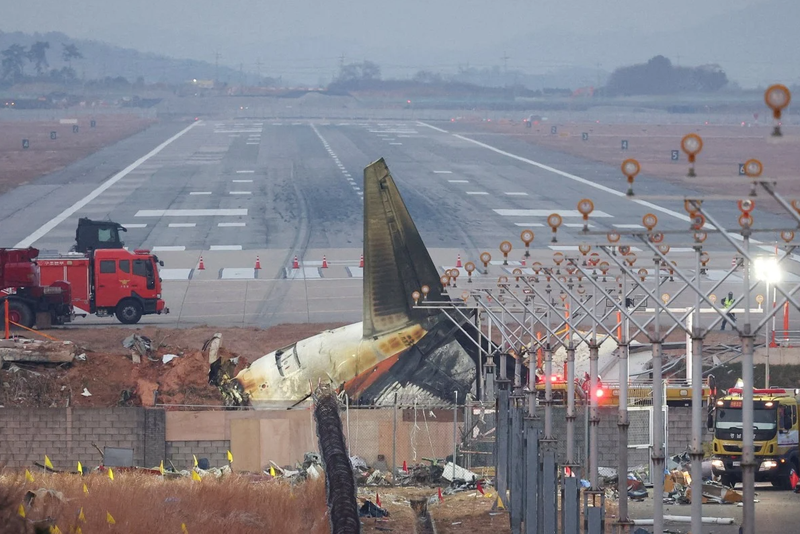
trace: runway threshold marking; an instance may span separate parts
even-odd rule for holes
[[[174,228],[192,228],[196,227],[196,223],[170,223],[167,227]]]
[[[43,225],[31,234],[16,244],[15,243],[14,248],[26,248],[30,246],[72,215],[96,198],[138,167],[160,152],[166,147],[196,126],[202,123],[202,121],[196,121],[191,124],[159,145],[155,148],[107,180],[80,200]]]
[[[123,228],[129,229],[146,228],[148,224],[131,223],[129,224],[122,224]]]
[[[249,213],[247,209],[164,209],[162,210],[140,210],[133,216],[138,217],[163,217],[167,216],[178,217],[203,216],[245,216]]]
[[[247,223],[241,222],[222,222],[217,224],[218,227],[245,227]]]

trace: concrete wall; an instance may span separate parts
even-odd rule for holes
[[[165,419],[163,411],[132,408],[81,409],[73,408],[41,409],[21,409],[7,408],[0,410],[0,461],[11,467],[21,467],[44,461],[44,456],[48,455],[55,468],[74,470],[78,461],[86,465],[96,465],[101,463],[101,456],[92,444],[96,444],[102,451],[104,447],[132,448],[134,452],[134,464],[142,466],[157,466],[165,454]]]

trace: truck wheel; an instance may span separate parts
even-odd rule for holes
[[[35,315],[28,305],[17,300],[9,300],[9,320],[15,323],[19,324],[28,328],[32,328],[35,324]],[[2,319],[2,324],[0,324],[0,329],[4,324],[5,320],[4,311],[4,305],[0,302],[0,319]],[[15,328],[15,326],[11,324],[11,328]]]
[[[131,299],[125,299],[117,305],[115,313],[118,320],[124,324],[134,324],[138,323],[143,313],[143,309],[141,305],[138,301]]]

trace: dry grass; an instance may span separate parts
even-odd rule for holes
[[[32,522],[52,517],[64,534],[79,525],[83,532],[156,533],[182,534],[182,523],[190,534],[216,534],[222,532],[270,534],[326,534],[329,530],[326,512],[324,482],[320,480],[293,486],[285,482],[254,480],[244,476],[232,475],[222,479],[205,479],[197,482],[189,479],[167,480],[151,475],[116,473],[114,482],[104,475],[95,474],[84,477],[66,474],[36,474],[33,483],[16,474],[0,477],[0,531],[13,534],[29,532]],[[39,488],[52,489],[63,493],[64,501],[49,497],[43,502],[36,502],[27,512],[28,525],[19,525],[16,514],[24,492]],[[108,525],[107,512],[115,519],[115,525]],[[78,521],[81,508],[87,521]],[[89,493],[82,491],[85,482]]]

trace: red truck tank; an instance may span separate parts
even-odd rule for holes
[[[0,249],[0,301],[8,301],[9,320],[20,325],[30,328],[37,324],[44,326],[51,324],[62,324],[70,321],[73,315],[71,286],[61,277],[43,283],[37,259],[39,252],[35,247],[25,249]],[[0,320],[5,321],[5,304],[0,302]]]
[[[143,315],[169,313],[162,298],[161,280],[158,274],[159,259],[147,250],[128,251],[124,249],[95,249],[86,254],[72,253],[41,258],[39,262],[42,283],[58,280],[66,280],[72,285],[72,302],[77,314],[94,314],[101,317],[115,315],[119,321],[125,324],[136,324]]]

